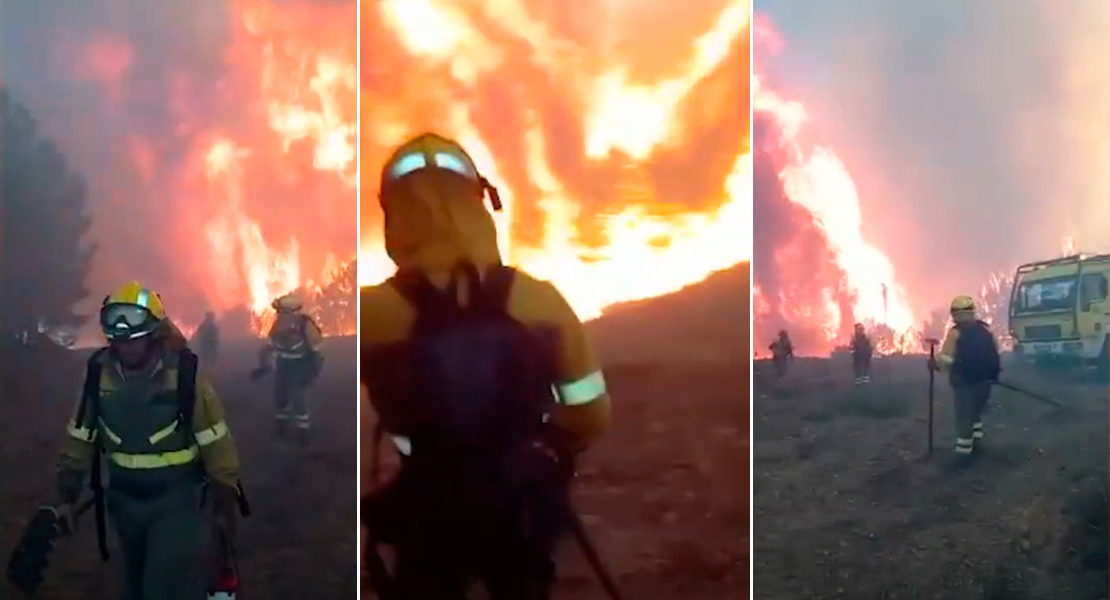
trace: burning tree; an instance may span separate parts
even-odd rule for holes
[[[355,333],[357,328],[357,260],[351,260],[342,266],[328,284],[316,293],[308,296],[308,304],[307,309],[326,335],[350,335]]]
[[[87,189],[83,178],[71,169],[63,155],[51,141],[43,138],[30,111],[10,96],[7,90],[0,88],[3,151],[0,169],[0,309],[0,333],[8,340],[17,337],[26,343],[29,336],[41,334],[57,337],[60,332],[75,331],[87,318],[75,313],[72,307],[86,297],[85,277],[90,268],[97,246],[81,242],[91,225],[91,219],[87,214]]]

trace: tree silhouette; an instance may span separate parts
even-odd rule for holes
[[[0,333],[8,340],[41,334],[53,334],[80,327],[86,319],[74,313],[73,306],[86,297],[85,278],[97,247],[81,242],[92,222],[86,210],[86,187],[82,177],[70,169],[64,156],[51,141],[42,137],[30,112],[12,97],[6,89],[0,88],[2,123],[0,135],[0,293]]]

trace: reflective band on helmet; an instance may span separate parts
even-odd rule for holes
[[[415,152],[399,157],[388,170],[388,178],[392,180],[401,178],[415,171],[426,167],[427,163],[423,152]]]
[[[93,429],[85,427],[78,427],[75,422],[71,420],[67,427],[67,434],[74,438],[86,442],[91,442],[95,440],[97,432]]]
[[[411,455],[412,451],[412,444],[410,439],[404,436],[395,435],[391,435],[390,438],[398,452],[402,455],[407,456]]]
[[[559,394],[562,404],[572,406],[588,404],[606,393],[606,385],[602,371],[598,370],[576,381],[558,386]]]
[[[201,446],[206,446],[213,443],[226,436],[229,432],[228,428],[225,421],[220,421],[211,427],[195,433],[197,443]]]
[[[176,430],[179,424],[179,421],[175,419],[171,424],[165,427],[148,437],[148,441],[153,445],[166,438]]]
[[[135,470],[145,470],[171,467],[185,465],[195,461],[198,455],[198,449],[195,445],[186,449],[175,451],[153,454],[130,454],[119,452],[113,452],[109,454],[110,461],[123,468]]]
[[[474,181],[478,180],[477,174],[466,160],[454,155],[446,153],[439,152],[434,155],[435,166],[447,170],[454,172]]]

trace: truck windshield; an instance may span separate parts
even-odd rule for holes
[[[1075,309],[1078,278],[1073,275],[1020,282],[1015,298],[1013,309],[1014,314],[1024,314]]]

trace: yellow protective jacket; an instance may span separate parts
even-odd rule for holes
[[[310,353],[317,352],[323,341],[322,331],[313,319],[304,313],[279,313],[267,334],[268,345],[263,348],[263,353],[274,353],[280,358],[301,358]]]
[[[192,432],[183,431],[177,396],[177,351],[167,348],[162,357],[152,368],[141,373],[125,374],[109,352],[102,352],[96,357],[101,364],[99,385],[100,419],[94,419],[92,407],[86,406],[80,423],[76,419],[78,412],[76,407],[68,425],[58,463],[58,488],[63,501],[72,502],[79,496],[93,456],[94,442],[99,441],[106,453],[111,487],[152,490],[180,484],[196,484],[201,468],[211,480],[233,487],[238,484],[240,468],[238,452],[224,416],[224,409],[207,377],[202,373],[197,374]]]
[[[472,262],[481,271],[501,262],[493,219],[478,196],[470,190],[455,189],[446,181],[435,181],[432,172],[429,179],[413,187],[417,192],[383,200],[387,215],[384,231],[386,250],[400,270],[420,270],[436,285],[445,290],[449,282],[451,269],[461,260]],[[507,302],[508,313],[519,322],[539,332],[551,332],[557,338],[556,363],[558,402],[551,420],[567,437],[573,450],[582,450],[607,429],[610,421],[610,403],[600,365],[579,319],[562,295],[551,283],[517,271]],[[361,372],[362,382],[370,390],[374,373],[388,367],[375,363],[376,350],[408,340],[416,316],[413,308],[388,281],[360,289],[360,322]],[[379,414],[397,414],[392,407],[404,399],[380,397],[370,393],[370,402]],[[363,431],[367,444],[371,443],[372,431]],[[410,177],[426,177],[422,173]]]

